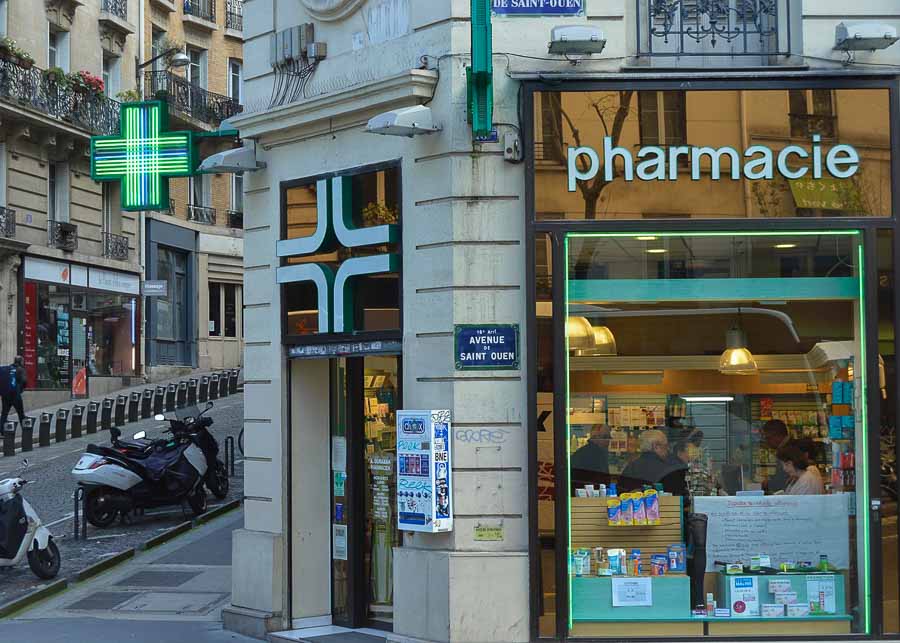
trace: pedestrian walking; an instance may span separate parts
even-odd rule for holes
[[[16,356],[12,364],[8,366],[0,367],[0,398],[2,398],[2,414],[0,414],[0,431],[4,430],[10,409],[14,408],[18,416],[19,424],[23,422],[25,416],[24,411],[22,393],[27,386],[26,373],[24,366],[24,360],[22,356]]]

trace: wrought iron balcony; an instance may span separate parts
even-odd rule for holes
[[[16,212],[12,209],[4,207],[0,207],[0,238],[15,238],[16,220]]]
[[[242,31],[243,27],[243,0],[226,0],[226,24],[225,22],[226,29],[232,29],[238,31]]]
[[[539,162],[557,164],[565,163],[566,155],[566,151],[567,146],[565,142],[541,142],[539,141],[534,143],[535,156],[535,160]]]
[[[638,54],[644,56],[765,56],[788,55],[791,48],[790,42],[791,0],[636,0]]]
[[[101,11],[109,13],[116,16],[121,19],[127,21],[127,0],[102,0],[101,7]]]
[[[228,222],[229,227],[243,229],[243,211],[233,210],[227,210]]]
[[[187,204],[187,216],[188,220],[208,225],[216,225],[216,208]]]
[[[50,247],[57,248],[71,253],[77,249],[78,243],[77,226],[67,222],[49,221],[49,237],[48,242]]]
[[[148,71],[146,75],[146,95],[162,98],[168,102],[170,110],[199,121],[217,126],[221,121],[236,115],[243,109],[239,102],[229,97],[211,92],[167,71]]]
[[[120,103],[103,95],[85,93],[59,84],[43,73],[41,69],[34,67],[25,68],[14,60],[0,60],[0,100],[33,110],[68,123],[93,134],[114,134],[118,132]]]
[[[103,235],[103,253],[104,257],[127,262],[129,254],[129,244],[126,236],[105,232]]]
[[[189,15],[210,22],[216,23],[215,0],[184,0],[184,11],[185,15]]]

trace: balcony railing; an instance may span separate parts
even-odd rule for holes
[[[208,225],[216,225],[216,208],[187,204],[187,216],[188,220]]]
[[[535,160],[540,162],[549,163],[560,164],[564,162],[566,157],[566,145],[563,141],[557,142],[543,142],[539,141],[534,143],[535,156]]]
[[[0,207],[0,238],[15,238],[16,220],[16,212],[12,209],[4,207]]]
[[[103,251],[104,257],[127,262],[129,254],[129,248],[128,237],[112,233],[103,233]]]
[[[114,134],[118,132],[120,103],[105,96],[80,92],[68,87],[63,87],[47,76],[37,67],[26,68],[12,60],[0,60],[0,99],[21,106],[35,110],[94,134]]]
[[[78,243],[77,226],[67,222],[49,221],[49,237],[48,242],[51,247],[57,248],[68,252],[72,252],[77,249]]]
[[[170,109],[197,120],[217,126],[221,121],[236,115],[243,109],[239,102],[229,97],[211,92],[167,71],[148,71],[146,75],[146,95],[162,98],[168,102]]]
[[[791,47],[790,40],[791,0],[636,0],[638,55],[661,56],[759,56],[788,55]]]
[[[101,11],[114,15],[119,18],[127,21],[127,0],[102,0],[101,7]]]
[[[185,15],[189,15],[211,22],[216,23],[215,0],[184,0],[184,11]]]
[[[226,0],[226,29],[232,29],[238,31],[242,31],[243,27],[243,0]]]
[[[243,229],[243,216],[244,216],[242,211],[228,209],[230,210],[227,210],[228,222],[229,227]]]

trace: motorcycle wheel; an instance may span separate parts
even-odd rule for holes
[[[217,461],[213,470],[209,476],[208,485],[210,490],[217,499],[222,500],[226,498],[228,494],[230,485],[227,471],[224,463]]]
[[[98,528],[103,528],[111,526],[116,518],[118,512],[114,509],[108,509],[105,505],[109,502],[102,489],[96,489],[88,494],[84,502],[86,520],[92,525]]]
[[[207,496],[205,487],[201,484],[194,493],[188,496],[188,502],[191,509],[195,516],[198,516],[206,512],[207,508]]]
[[[59,571],[61,564],[61,559],[59,549],[51,537],[46,550],[36,549],[33,545],[29,550],[27,554],[28,563],[31,569],[36,576],[42,579],[47,580],[55,578]]]

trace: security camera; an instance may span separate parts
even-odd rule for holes
[[[550,54],[565,55],[588,55],[601,53],[605,47],[606,41],[604,32],[599,28],[587,25],[566,25],[554,27],[551,32],[551,41],[548,48]]]
[[[430,134],[441,131],[441,127],[434,124],[432,111],[428,106],[421,105],[395,110],[383,113],[369,120],[366,128],[366,132],[384,135],[412,137],[419,134]]]
[[[845,51],[869,51],[886,48],[898,41],[898,33],[896,28],[888,24],[871,22],[864,22],[848,24],[842,22],[835,26],[835,49]]]

